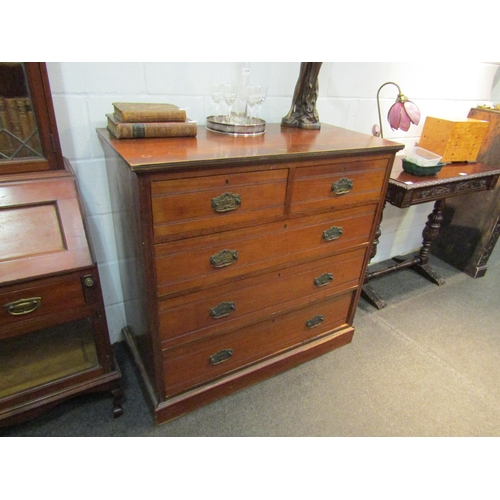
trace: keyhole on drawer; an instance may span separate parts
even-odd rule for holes
[[[284,224],[284,229],[288,228],[287,227],[287,224]]]
[[[229,185],[229,181],[230,180],[226,179],[225,184],[228,185]]]

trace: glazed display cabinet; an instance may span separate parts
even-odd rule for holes
[[[45,65],[41,63],[0,63],[0,241],[0,427],[22,422],[68,399],[87,392],[109,391],[113,398],[113,413],[116,417],[122,413],[121,402],[122,396],[119,383],[121,375],[110,345],[99,275],[88,236],[76,179],[69,163],[61,154]]]

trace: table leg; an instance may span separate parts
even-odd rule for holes
[[[385,308],[387,305],[385,301],[376,293],[370,285],[366,284],[362,288],[361,293],[361,297],[379,310]]]
[[[444,284],[445,280],[432,269],[428,263],[430,247],[432,242],[437,236],[439,232],[443,218],[442,214],[446,200],[442,199],[435,202],[434,208],[433,212],[429,215],[422,234],[423,238],[423,242],[419,252],[413,259],[405,259],[401,257],[394,257],[393,260],[403,263],[409,263],[404,267],[409,267],[439,286]]]

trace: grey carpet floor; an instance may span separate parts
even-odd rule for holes
[[[84,395],[60,405],[32,421],[0,431],[2,436],[132,436],[159,437],[290,436],[368,437],[435,436],[500,436],[500,244],[488,261],[488,271],[483,278],[473,279],[436,258],[431,258],[431,264],[447,281],[439,288],[411,270],[404,270],[372,280],[371,285],[387,302],[389,306],[378,311],[361,299],[355,319],[356,332],[351,344],[160,426],[156,427],[125,346],[121,343],[113,345],[123,374],[124,415],[113,420],[110,396],[104,394]]]

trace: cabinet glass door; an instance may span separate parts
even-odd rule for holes
[[[29,158],[43,158],[43,155],[37,121],[32,102],[24,64],[19,62],[0,62],[0,160],[25,160]]]
[[[91,317],[78,320],[19,336],[0,340],[0,398],[31,389],[72,376],[85,371],[99,367],[99,362],[93,334]]]

